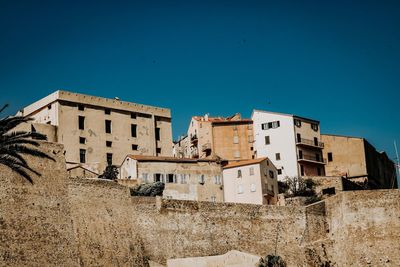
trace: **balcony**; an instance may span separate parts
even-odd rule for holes
[[[202,150],[203,152],[209,150],[211,150],[211,143],[206,143],[202,145]]]
[[[265,198],[266,197],[274,197],[275,196],[274,191],[273,191],[269,189],[265,189],[265,193],[263,194]]]
[[[296,145],[302,146],[306,146],[318,148],[324,148],[324,144],[325,143],[314,140],[307,139],[301,138],[300,139],[296,139]]]
[[[311,155],[299,155],[298,157],[298,161],[301,162],[315,163],[320,164],[326,164],[326,159],[321,158],[323,157],[318,157]]]

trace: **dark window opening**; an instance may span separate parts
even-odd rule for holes
[[[318,138],[316,137],[314,137],[314,145],[317,146],[318,146]]]
[[[332,152],[328,152],[327,157],[328,155],[328,160],[329,162],[333,161],[333,156]]]
[[[106,146],[108,147],[112,147],[112,141],[106,141]]]
[[[276,156],[276,160],[280,160],[281,159],[280,154],[281,153],[277,153],[275,154]]]
[[[160,173],[156,173],[155,175],[154,173],[154,181],[157,182],[161,182],[161,174]]]
[[[265,136],[265,143],[266,145],[270,144],[270,136]]]
[[[301,134],[298,133],[297,136],[297,142],[300,143],[301,143]]]
[[[113,154],[111,153],[107,153],[106,155],[107,159],[107,163],[108,165],[112,165],[112,160]]]
[[[277,169],[277,174],[280,175],[282,174],[282,169]]]
[[[138,149],[138,145],[136,144],[132,144],[132,150],[137,151]]]
[[[86,142],[86,138],[84,137],[79,137],[79,143],[81,144],[85,144]]]
[[[320,162],[320,156],[317,152],[315,155],[315,157],[317,162]]]
[[[299,150],[299,159],[303,159],[303,154],[302,150]]]
[[[84,149],[80,149],[80,163],[86,163],[86,150]]]
[[[333,187],[329,187],[331,188],[326,188],[322,190],[322,194],[324,195],[328,194],[331,195],[335,194],[335,188]]]
[[[46,107],[50,110],[52,107],[52,105],[51,104]]]
[[[80,104],[78,104],[78,110],[83,111],[84,109],[84,105]]]
[[[85,122],[85,117],[83,116],[79,116],[79,128],[80,130],[84,130],[85,124],[84,126]]]
[[[305,172],[304,171],[304,166],[302,165],[300,165],[301,172],[301,176],[304,176]]]
[[[137,117],[137,113],[133,112],[131,112],[131,117],[132,119],[136,119]]]
[[[156,152],[157,154],[161,154],[161,148],[156,148]]]
[[[107,133],[111,133],[111,120],[105,120],[105,132]]]
[[[131,136],[133,137],[137,137],[137,125],[135,124],[131,124]]]
[[[106,115],[110,115],[111,113],[111,109],[106,109],[104,110]]]
[[[170,183],[174,183],[174,174],[167,174],[167,182]]]
[[[159,141],[160,139],[160,128],[156,128],[155,131],[155,135],[156,141]]]
[[[321,176],[322,174],[321,168],[317,168],[317,172],[318,176]]]

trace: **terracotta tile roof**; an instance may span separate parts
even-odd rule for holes
[[[154,156],[134,155],[128,155],[129,158],[139,161],[148,161],[167,162],[189,162],[193,163],[200,162],[214,162],[217,160],[213,159],[206,158],[202,159],[186,158],[168,157]]]
[[[232,162],[227,165],[226,165],[222,168],[225,169],[237,167],[249,165],[256,164],[260,163],[265,160],[269,158],[266,157],[261,158],[248,160],[243,160],[235,162]]]

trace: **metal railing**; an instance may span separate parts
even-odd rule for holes
[[[296,143],[298,144],[302,144],[311,146],[323,148],[324,147],[324,143],[322,142],[318,142],[320,141],[315,142],[315,140],[313,140],[301,138],[302,139],[296,139]]]
[[[299,154],[298,159],[301,160],[306,160],[322,163],[326,163],[326,159],[321,158],[323,157],[318,157],[311,155],[302,155],[300,156]]]

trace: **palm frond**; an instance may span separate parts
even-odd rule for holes
[[[11,117],[7,117],[3,119],[0,120],[0,134],[4,134],[16,127],[20,124],[23,123],[33,120],[34,119],[20,116],[13,116]]]
[[[6,104],[0,109],[0,113],[9,106],[9,104]]]
[[[17,160],[23,164],[27,165],[27,161],[19,154],[16,151],[8,149],[0,148],[0,157],[7,157],[7,156],[15,158]]]
[[[0,147],[8,147],[13,145],[17,145],[28,144],[36,147],[40,146],[39,142],[36,141],[31,139],[13,139],[15,140],[10,140],[4,141],[1,143],[0,141]]]
[[[37,149],[28,147],[28,146],[19,145],[15,144],[16,145],[12,145],[8,146],[8,148],[17,152],[18,153],[26,154],[31,155],[37,157],[51,159],[49,160],[55,161],[54,158],[43,152]]]
[[[30,138],[38,140],[47,140],[47,136],[43,134],[36,132],[17,131],[13,131],[15,132],[11,132],[7,133],[0,137],[1,138],[0,140],[4,138],[4,140],[12,140],[22,138]]]

